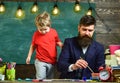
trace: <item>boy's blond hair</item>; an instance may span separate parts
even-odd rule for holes
[[[43,12],[43,13],[38,15],[35,20],[35,23],[38,28],[49,27],[51,27],[50,16],[47,12]]]

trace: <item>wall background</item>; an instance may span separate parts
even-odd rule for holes
[[[96,11],[100,18],[99,19],[97,15],[96,17],[97,21],[96,30],[96,40],[97,40],[102,43],[105,47],[105,48],[109,48],[109,45],[113,44],[117,45],[118,43],[120,46],[120,7],[119,3],[120,5],[120,0],[93,0],[94,2],[95,4],[96,2]],[[108,30],[111,29],[111,31]]]
[[[34,32],[36,29],[36,27],[34,23],[34,19],[38,14],[44,12],[42,11],[46,11],[50,13],[51,13],[52,7],[53,9],[54,2],[44,2],[38,3],[40,10],[38,13],[34,14],[31,13],[30,10],[33,4],[33,2],[25,2],[21,3],[22,8],[25,12],[25,18],[21,19],[16,18],[15,15],[16,9],[17,11],[18,3],[16,2],[5,2],[6,10],[6,12],[0,14],[0,57],[6,62],[15,62],[18,64],[25,64],[25,62],[28,52],[31,41],[32,36]],[[56,29],[58,32],[59,36],[64,43],[64,39],[70,37],[77,35],[77,26],[80,18],[84,15],[85,15],[89,7],[88,3],[80,3],[82,9],[79,13],[75,13],[73,10],[74,2],[59,2],[58,5],[60,9],[61,10],[60,15],[56,16],[51,15],[52,23],[52,27]],[[36,54],[33,54],[31,64],[34,62],[34,55]],[[93,3],[91,3],[91,5],[94,9],[95,8],[95,4]],[[59,47],[58,50],[58,54],[59,56],[60,49]],[[95,16],[94,12],[93,11],[93,16]]]
[[[90,0],[91,2],[96,4],[96,8],[95,9],[97,13],[101,19],[102,20],[100,20],[97,15],[96,17],[97,21],[96,28],[96,40],[97,40],[102,43],[107,49],[110,44],[120,44],[120,0]],[[33,64],[27,65],[23,64],[21,65],[16,65],[16,78],[30,78],[32,76],[33,79],[35,73],[34,66]],[[7,51],[5,49],[7,49],[2,46],[4,45],[0,45],[0,57],[4,57],[3,58],[6,59],[6,57],[10,58],[9,61],[11,60],[10,56],[7,56]],[[10,13],[13,13],[12,15],[12,19],[14,17],[14,13],[14,12],[17,7],[15,5],[15,9],[13,11],[13,5],[11,9],[10,7],[9,13],[8,11],[7,14],[5,14],[6,18]],[[1,27],[2,26],[6,26],[4,25],[2,25],[2,20],[1,18],[5,17],[2,14],[0,14],[0,31],[4,29],[5,28]],[[63,2],[66,1],[73,3],[76,1],[74,0],[58,0]],[[31,40],[30,38],[28,39],[29,43],[27,45],[26,49],[28,52],[28,49],[30,42],[29,40]],[[59,76],[59,75],[55,70],[55,78],[58,78]],[[3,34],[0,32],[0,42],[1,44],[1,40],[3,42],[6,40],[2,40],[1,35]],[[19,55],[25,58],[22,58],[25,59],[26,54],[28,53],[24,51],[25,53],[25,57],[23,54]],[[80,0],[80,2],[85,2],[86,4],[88,0]],[[53,0],[40,0],[40,4],[39,2],[40,5],[41,1],[48,1],[48,2]],[[36,16],[36,14],[33,14],[27,13],[34,17]],[[16,54],[13,50],[10,52],[14,52],[15,54],[13,55],[18,57],[16,58],[19,58],[17,54],[16,56]],[[43,8],[40,8],[40,12],[44,8],[46,10],[48,10],[43,7]],[[31,29],[30,28],[31,32],[33,32],[35,28]],[[30,6],[29,4],[29,8],[28,6],[27,10],[29,12]],[[31,26],[35,26],[32,23],[34,22],[31,22]],[[21,23],[21,21],[17,19],[19,23]],[[102,23],[104,22],[107,26],[107,27]],[[111,32],[108,31],[108,29],[111,29]],[[25,62],[23,59],[23,63],[25,63]],[[17,0],[13,0],[11,1],[15,1]],[[31,33],[28,35],[32,35]],[[13,56],[12,54],[11,57]],[[30,4],[32,4],[31,2]],[[3,18],[5,19],[7,19],[5,18]],[[32,19],[31,21],[33,21]],[[27,24],[26,26],[28,26]],[[16,26],[15,28],[17,28]],[[1,48],[5,48],[3,49]],[[4,56],[3,55],[4,52]],[[17,3],[16,4],[17,6]],[[27,71],[29,72],[26,72]]]

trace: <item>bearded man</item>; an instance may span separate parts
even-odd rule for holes
[[[94,17],[90,15],[87,15],[83,16],[80,20],[80,21],[78,25],[78,35],[77,37],[67,38],[65,39],[63,48],[62,49],[62,50],[58,59],[58,63],[57,64],[58,70],[60,73],[60,78],[63,79],[82,79],[83,77],[87,77],[85,78],[90,79],[92,73],[95,72],[93,73],[97,73],[100,71],[98,70],[100,66],[105,64],[104,50],[104,46],[95,40],[93,38],[93,33],[94,35],[96,21]]]

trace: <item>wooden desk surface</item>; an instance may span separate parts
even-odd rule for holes
[[[85,82],[81,80],[77,80],[67,79],[46,79],[48,80],[40,81],[38,82],[41,83],[118,83],[116,82],[99,82],[91,81]],[[39,83],[37,82],[32,82],[32,80],[27,80],[29,81],[24,80],[16,81],[18,80],[12,81],[4,80],[6,81],[0,81],[0,83]]]
[[[24,81],[0,81],[0,83],[118,83],[116,82],[30,82],[26,81],[28,82]]]

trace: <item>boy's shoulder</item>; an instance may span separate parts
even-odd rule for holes
[[[51,30],[57,30],[54,28],[50,27]]]
[[[55,28],[50,28],[51,31],[57,32]]]

